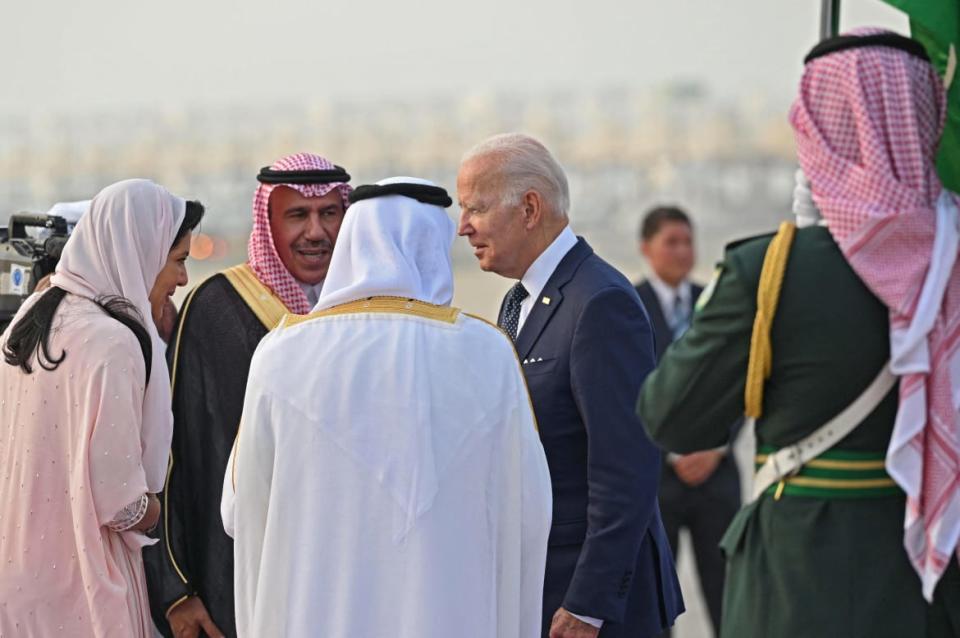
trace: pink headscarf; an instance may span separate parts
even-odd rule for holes
[[[248,245],[248,262],[260,281],[269,287],[284,303],[291,312],[298,314],[307,314],[313,309],[301,287],[282,262],[276,249],[270,227],[269,210],[269,197],[275,187],[284,186],[297,190],[305,197],[322,197],[334,189],[339,189],[345,210],[349,205],[348,196],[352,189],[347,183],[334,182],[322,184],[260,184],[256,191],[253,202],[253,228]],[[329,170],[334,168],[334,164],[316,154],[298,153],[281,158],[272,165],[271,169],[288,171],[303,170]]]
[[[185,216],[185,201],[150,181],[139,179],[119,182],[105,188],[92,200],[88,213],[81,218],[65,247],[50,283],[76,295],[93,299],[104,296],[123,296],[138,310],[153,345],[152,366],[149,383],[145,389],[141,435],[143,462],[148,491],[161,492],[164,484],[172,433],[172,420],[169,378],[164,356],[166,348],[153,322],[149,294],[167,259],[177,232]]]
[[[857,274],[890,310],[891,368],[900,378],[898,412],[887,456],[887,470],[907,494],[904,543],[909,557],[922,580],[924,594],[928,601],[957,547],[960,534],[960,263],[957,258],[957,197],[943,190],[937,175],[934,160],[946,112],[944,88],[932,65],[903,51],[887,47],[873,46],[845,50],[814,59],[807,65],[789,118],[795,130],[800,164],[810,182],[814,200],[834,238]],[[851,35],[882,33],[880,29],[857,29]]]

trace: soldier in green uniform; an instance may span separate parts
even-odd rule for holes
[[[800,228],[784,223],[780,232],[730,244],[713,282],[702,295],[691,328],[668,351],[644,385],[637,409],[651,437],[669,451],[685,454],[726,444],[726,425],[744,413],[755,420],[758,471],[753,501],[739,512],[721,543],[729,562],[720,635],[732,638],[960,637],[960,577],[955,544],[937,553],[937,535],[922,525],[935,517],[918,498],[908,499],[901,486],[910,481],[886,460],[910,415],[900,414],[908,382],[938,379],[936,355],[927,373],[901,376],[898,334],[904,307],[919,314],[922,302],[892,308],[899,291],[919,297],[921,286],[905,278],[910,273],[943,272],[942,303],[933,302],[934,324],[925,342],[935,356],[944,326],[960,325],[960,276],[954,268],[956,242],[946,267],[931,256],[934,232],[920,233],[939,217],[951,218],[956,240],[956,198],[942,191],[933,164],[945,104],[942,84],[915,41],[869,28],[822,42],[808,57],[799,97],[791,112],[801,164],[794,207]],[[949,504],[959,500],[957,479],[937,485],[921,470],[925,482],[913,492],[937,493]],[[930,544],[916,548],[916,535],[904,534],[906,512],[907,529],[924,529]],[[960,522],[944,515],[937,529],[954,529]],[[938,451],[942,460],[955,451],[947,445]],[[955,406],[950,425],[960,432]]]

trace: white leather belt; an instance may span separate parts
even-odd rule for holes
[[[755,500],[771,486],[798,472],[803,465],[830,449],[851,432],[871,414],[895,385],[897,377],[891,373],[889,361],[867,389],[843,411],[809,435],[792,445],[787,446],[768,456],[766,461],[755,474],[751,501]]]

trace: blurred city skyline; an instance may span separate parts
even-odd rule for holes
[[[586,92],[571,90],[524,97],[504,93],[425,101],[333,102],[308,108],[291,105],[282,108],[216,107],[171,111],[140,109],[103,115],[83,114],[0,119],[0,198],[11,212],[22,210],[43,211],[54,201],[88,198],[104,185],[131,176],[149,177],[185,196],[202,200],[210,211],[203,229],[230,240],[232,249],[218,258],[241,259],[257,169],[283,155],[303,149],[318,152],[347,167],[357,183],[374,181],[388,175],[409,174],[426,177],[454,191],[458,159],[468,147],[492,133],[520,129],[542,138],[568,170],[572,194],[571,216],[575,229],[602,245],[611,256],[633,255],[633,237],[639,215],[649,206],[666,201],[683,204],[692,210],[710,253],[718,251],[725,236],[756,224],[772,223],[789,202],[794,166],[792,136],[782,110],[756,95],[733,100],[713,96],[700,84],[678,82],[647,90],[610,89]],[[473,259],[462,250],[455,257]]]
[[[816,39],[820,0],[706,2],[702,0],[570,3],[492,0],[478,6],[427,0],[406,7],[363,1],[326,6],[301,0],[280,0],[267,6],[244,1],[195,3],[173,0],[161,6],[94,0],[51,10],[27,3],[5,6],[0,24],[0,54],[6,83],[0,101],[0,217],[19,210],[45,210],[56,201],[87,198],[112,181],[135,176],[152,178],[178,192],[205,201],[210,212],[205,228],[222,235],[245,235],[256,169],[284,154],[304,150],[321,153],[348,167],[357,183],[408,172],[434,179],[452,190],[459,157],[468,147],[492,133],[518,129],[541,137],[570,172],[575,227],[588,235],[617,241],[609,249],[631,253],[636,219],[649,205],[668,200],[691,208],[712,261],[723,241],[783,214],[792,189],[793,141],[785,119],[806,51]],[[906,32],[906,17],[879,0],[843,0],[841,28],[873,23]]]

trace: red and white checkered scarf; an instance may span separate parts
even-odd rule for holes
[[[886,463],[889,473],[907,493],[904,546],[922,581],[924,596],[930,601],[937,582],[957,549],[960,532],[960,264],[956,259],[957,196],[943,191],[935,169],[935,155],[945,116],[946,102],[944,87],[931,64],[897,49],[875,46],[845,50],[814,59],[807,65],[789,118],[795,130],[800,165],[811,183],[813,198],[834,238],[857,274],[889,309],[892,369],[900,378],[898,411]],[[881,33],[879,29],[857,29],[851,35]]]
[[[275,187],[284,186],[297,190],[305,197],[322,197],[335,188],[340,190],[345,211],[349,204],[348,196],[352,189],[348,184],[337,182],[321,184],[260,184],[255,193],[253,201],[253,226],[248,245],[248,262],[259,280],[273,291],[293,314],[308,314],[312,308],[304,291],[282,262],[276,249],[270,227],[269,210],[269,198]],[[328,170],[334,168],[334,164],[322,157],[307,153],[296,153],[282,158],[274,163],[271,169],[288,171],[305,170]]]

